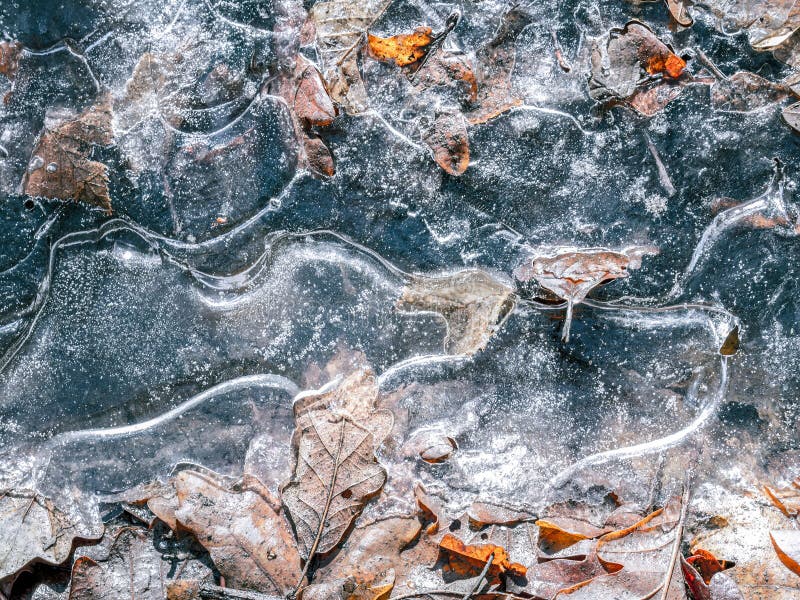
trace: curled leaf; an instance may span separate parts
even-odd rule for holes
[[[409,34],[401,34],[385,38],[368,33],[367,41],[370,55],[380,61],[391,61],[401,67],[413,64],[425,56],[428,47],[433,40],[431,27],[419,27]]]
[[[779,508],[787,517],[796,517],[800,512],[800,479],[796,479],[789,488],[775,488],[767,486],[763,488],[765,493],[775,506]]]
[[[685,0],[664,0],[672,17],[678,24],[684,27],[689,27],[693,24],[693,20],[687,8]]]
[[[790,570],[800,577],[800,531],[796,530],[774,530],[770,532],[770,539],[780,561]]]
[[[527,571],[523,565],[511,562],[507,552],[503,547],[492,544],[466,544],[448,532],[438,544],[448,557],[448,569],[462,576],[476,576],[480,574],[492,556],[491,563],[487,575],[496,578],[502,574],[508,573],[515,576],[524,577]]]

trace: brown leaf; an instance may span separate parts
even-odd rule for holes
[[[455,176],[461,175],[468,167],[470,158],[469,141],[467,130],[467,121],[461,113],[456,111],[439,112],[431,125],[422,134],[422,139],[431,150],[435,161],[446,172]]]
[[[670,80],[663,80],[649,86],[637,88],[632,95],[624,102],[629,106],[642,115],[648,117],[654,116],[663,110],[669,103],[680,95],[683,91],[685,86],[681,82]]]
[[[386,480],[386,472],[374,457],[375,443],[372,433],[344,412],[322,407],[311,407],[297,417],[294,441],[296,460],[292,479],[281,488],[281,496],[294,524],[302,555],[309,563],[318,554],[330,552],[341,540],[369,498],[379,492]]]
[[[0,41],[0,74],[5,75],[9,80],[13,81],[19,66],[19,61],[22,49],[22,44],[15,41]]]
[[[787,107],[782,110],[781,116],[788,126],[796,132],[800,132],[800,102],[796,102]]]
[[[739,336],[739,329],[737,324],[728,333],[719,350],[720,354],[724,356],[730,356],[734,355],[738,352],[740,343]]]
[[[438,544],[448,557],[447,569],[459,575],[470,577],[479,575],[483,570],[492,555],[492,561],[486,576],[496,578],[500,575],[508,573],[514,576],[522,577],[526,575],[527,570],[523,565],[511,562],[507,552],[503,547],[492,544],[466,544],[448,532]]]
[[[168,581],[166,588],[166,600],[283,600],[282,596],[262,594],[261,593],[238,590],[214,585],[204,581],[189,579]]]
[[[512,526],[521,523],[531,521],[535,518],[532,513],[524,510],[493,503],[476,501],[472,503],[468,511],[468,518],[471,526],[477,528],[489,525],[495,525]]]
[[[439,433],[428,431],[416,436],[413,441],[418,448],[418,453],[421,459],[430,464],[438,464],[447,460],[458,447],[454,439]]]
[[[723,571],[733,565],[725,561],[720,561],[710,552],[700,548],[696,548],[691,556],[685,560],[691,565],[700,575],[708,585],[715,574]]]
[[[791,91],[783,84],[770,81],[756,74],[745,71],[740,71],[726,79],[718,80],[711,88],[711,99],[713,107],[719,110],[738,112],[746,112],[756,110],[779,102],[791,95]]]
[[[421,527],[419,520],[412,516],[392,516],[356,526],[348,537],[346,542],[330,562],[319,568],[315,573],[315,581],[322,581],[350,577],[358,584],[373,586],[380,583],[385,571],[391,569],[396,571],[398,575],[403,576],[408,572],[410,566],[404,564],[400,555],[402,551],[418,537]]]
[[[688,562],[682,555],[680,560],[685,582],[692,600],[713,600],[708,584],[702,577],[693,565]]]
[[[664,0],[667,6],[671,16],[678,24],[684,27],[689,27],[693,24],[693,20],[688,11],[685,0]]]
[[[414,73],[414,87],[419,91],[438,87],[455,91],[455,99],[462,103],[473,104],[477,101],[478,93],[478,85],[475,74],[469,62],[462,56],[440,48],[433,56],[429,57],[424,66]]]
[[[632,98],[640,87],[640,83],[646,76],[660,74],[666,79],[676,79],[682,74],[686,64],[682,59],[673,53],[670,47],[657,38],[653,31],[641,22],[631,21],[621,29],[612,29],[605,44],[600,43],[593,48],[591,59],[591,75],[589,81],[589,92],[591,97],[600,101],[616,100],[625,101]],[[661,91],[660,101],[637,99],[634,105],[651,109],[667,100],[677,96],[681,88],[669,87]]]
[[[584,520],[565,517],[556,517],[549,519],[539,519],[535,523],[539,528],[539,534],[538,543],[541,550],[546,554],[550,555],[558,553],[565,549],[570,547],[583,540],[595,539],[609,532],[610,528],[598,528]]]
[[[445,348],[449,354],[473,354],[486,346],[490,337],[513,308],[513,290],[487,273],[477,269],[468,269],[451,274],[428,277],[414,276],[405,287],[402,295],[398,302],[398,306],[403,309],[430,310],[441,313],[447,323],[447,335],[445,341]]]
[[[314,127],[324,127],[331,124],[336,115],[336,111],[320,74],[316,67],[301,55],[296,54],[294,70],[288,73],[283,72],[276,77],[271,86],[271,91],[285,100],[289,108],[294,128],[295,136],[301,148],[299,155],[299,162],[317,176],[333,176],[336,171],[331,151],[312,129]]]
[[[178,526],[193,533],[210,554],[219,572],[232,587],[282,595],[290,591],[300,578],[301,561],[286,523],[272,507],[278,503],[277,499],[264,496],[265,490],[234,489],[222,478],[211,472],[185,470],[179,472],[171,481],[176,493],[177,507],[173,512]]]
[[[622,571],[618,573],[601,575],[562,591],[554,597],[559,600],[597,600],[601,599],[628,600],[649,600],[657,597],[656,595],[663,585],[663,577],[661,573],[651,572],[632,572]],[[669,600],[673,600],[672,595]]]
[[[43,563],[53,565],[61,564],[69,557],[75,540],[97,540],[102,536],[103,528],[100,524],[87,522],[80,518],[67,513],[50,499],[30,490],[8,490],[0,493],[0,581],[11,579],[20,571],[35,563]]]
[[[513,8],[504,15],[501,23],[492,40],[476,52],[477,67],[475,74],[478,88],[475,108],[466,114],[468,122],[472,125],[484,123],[521,104],[522,100],[513,92],[511,79],[516,60],[516,40],[525,27],[531,22],[531,15],[517,8]]]
[[[104,208],[107,212],[111,212],[111,202],[109,196],[107,166],[88,158],[93,146],[105,146],[113,143],[110,102],[107,98],[77,115],[52,114],[45,118],[45,126],[33,151],[23,182],[23,190],[25,194],[53,199],[70,200]]]
[[[366,37],[366,31],[382,14],[388,4],[388,0],[364,0],[360,2],[353,2],[349,0],[327,0],[322,2],[315,2],[310,11],[310,17],[315,26],[317,47],[321,60],[325,82],[332,99],[343,108],[347,114],[358,114],[364,112],[368,106],[367,93],[359,70],[358,61],[359,50]]]
[[[186,578],[209,583],[213,582],[212,570],[197,560],[186,558],[172,568],[165,568],[165,558],[156,548],[152,535],[144,529],[124,528],[114,534],[110,546],[101,553],[92,547],[93,556],[79,556],[73,564],[69,600],[106,600],[116,598],[128,598],[161,600],[165,597],[168,583],[175,578]]]
[[[433,40],[431,27],[419,27],[409,34],[401,34],[384,38],[367,33],[368,48],[371,56],[378,60],[388,62],[393,61],[396,65],[401,67],[410,65],[418,61],[425,56],[428,47]]]
[[[608,574],[599,562],[595,554],[591,554],[581,561],[562,559],[551,560],[533,565],[528,571],[526,577],[528,584],[525,589],[526,593],[531,595],[535,598],[550,600],[557,596],[559,592],[568,590],[581,585],[596,577]]]
[[[790,570],[800,577],[800,530],[774,530],[770,532],[770,539],[780,561]],[[800,582],[798,582],[798,588],[800,588]]]
[[[651,247],[628,247],[618,251],[598,249],[556,248],[551,256],[536,256],[531,263],[522,265],[515,270],[515,276],[521,281],[535,280],[540,286],[568,302],[567,315],[562,336],[564,340],[568,340],[573,306],[580,303],[592,289],[604,282],[627,277],[630,270],[641,267],[642,256],[658,254],[658,249]]]
[[[438,501],[429,496],[421,484],[417,483],[414,488],[414,492],[417,505],[422,512],[423,517],[429,522],[425,529],[425,533],[432,536],[438,533],[440,525],[440,516],[443,510]]]
[[[783,2],[781,3],[767,3],[765,7],[769,9],[769,19],[762,19],[751,26],[751,44],[754,49],[762,51],[773,50],[784,44],[800,27],[800,7],[794,2]]]
[[[788,517],[796,517],[800,512],[800,479],[796,479],[789,488],[774,488],[767,486],[763,487],[765,493],[770,500]]]
[[[348,417],[371,433],[374,446],[376,450],[391,431],[394,423],[394,416],[391,411],[377,408],[379,397],[379,391],[374,371],[369,366],[363,366],[348,375],[337,385],[323,393],[307,394],[294,403],[295,419],[312,410],[328,410]]]

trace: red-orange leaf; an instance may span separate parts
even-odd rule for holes
[[[523,565],[511,562],[507,552],[503,547],[488,543],[472,545],[466,544],[452,534],[448,533],[442,539],[439,544],[440,548],[447,554],[449,560],[448,565],[449,570],[464,576],[476,576],[481,573],[491,556],[492,560],[487,574],[493,578],[505,573],[509,573],[515,576],[524,577],[528,571]]]
[[[409,34],[401,34],[385,38],[368,34],[368,46],[371,56],[378,60],[388,62],[392,61],[399,66],[406,66],[416,62],[425,56],[428,47],[433,40],[431,27],[419,27]]]

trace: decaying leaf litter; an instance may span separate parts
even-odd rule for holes
[[[703,468],[695,447],[647,465],[648,451],[623,458],[652,486],[644,496],[601,470],[575,471],[569,486],[556,485],[534,506],[513,506],[473,488],[471,507],[445,486],[414,494],[418,469],[449,469],[465,457],[457,427],[410,433],[406,402],[436,396],[424,380],[385,395],[378,382],[394,367],[338,362],[326,367],[321,389],[302,392],[295,398],[291,456],[280,486],[235,469],[224,475],[202,464],[178,464],[168,477],[136,490],[106,495],[115,516],[85,523],[64,512],[57,499],[20,486],[3,490],[7,527],[1,594],[16,597],[20,572],[61,564],[70,570],[69,584],[50,597],[88,598],[121,595],[179,598],[356,597],[637,598],[789,598],[797,592],[798,550],[794,485],[767,484],[763,494],[748,496],[742,513],[714,516]],[[517,77],[526,64],[522,46],[538,26],[532,8],[504,6],[479,40],[469,41],[470,11],[417,12],[413,18],[391,24],[392,3],[354,4],[337,0],[304,6],[283,3],[263,27],[211,2],[200,9],[231,26],[274,41],[268,52],[257,46],[235,63],[199,72],[180,66],[205,50],[193,39],[177,50],[142,53],[120,86],[94,75],[98,95],[78,109],[52,112],[31,135],[27,160],[15,181],[26,196],[70,202],[118,213],[115,191],[120,164],[139,184],[152,176],[168,198],[181,178],[166,175],[187,159],[200,166],[256,145],[257,125],[246,122],[252,105],[273,102],[290,138],[288,160],[324,182],[337,176],[339,155],[347,162],[347,119],[377,117],[448,177],[469,179],[488,154],[472,136],[527,111],[539,110]],[[718,113],[780,112],[793,128],[794,74],[777,77],[717,66],[699,47],[685,53],[679,33],[709,15],[738,23],[755,52],[769,52],[792,68],[795,16],[790,7],[752,3],[741,9],[669,1],[659,4],[672,29],[632,11],[628,20],[582,32],[583,45],[569,47],[569,70],[555,32],[548,32],[565,76],[581,77],[582,91],[596,102],[597,119],[613,110],[620,120],[658,119],[681,102],[704,103]],[[664,250],[642,237],[603,244],[526,244],[504,267],[441,269],[404,274],[390,305],[404,319],[428,319],[440,337],[430,348],[451,361],[479,361],[520,333],[519,316],[538,308],[566,321],[554,329],[568,350],[572,320],[581,320],[580,342],[595,322],[599,299],[628,303],[613,280],[638,278]],[[10,82],[5,102],[13,106],[35,51],[13,40],[0,47],[0,71]],[[713,324],[713,351],[736,358],[740,328],[733,318]],[[674,197],[675,161],[663,160],[647,134],[643,147],[657,164],[660,185]],[[160,143],[149,146],[152,161],[137,160],[136,131],[151,126],[161,130]],[[663,393],[672,403],[678,389],[696,400],[705,380],[686,374]],[[79,46],[71,40],[60,50],[88,62],[92,42]],[[756,228],[791,230],[794,212]],[[387,111],[381,85],[393,86],[396,110]],[[212,228],[228,223],[226,214],[207,215]],[[180,138],[184,154],[177,160],[169,148]],[[574,306],[584,303],[590,313],[573,315]],[[781,477],[796,477],[796,462]],[[247,125],[226,137],[229,125]],[[590,128],[588,112],[577,127]],[[220,136],[209,146],[203,135]]]

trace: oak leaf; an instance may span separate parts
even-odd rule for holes
[[[430,310],[440,313],[447,322],[445,349],[452,354],[473,354],[485,347],[491,336],[513,309],[513,289],[484,271],[476,269],[468,269],[451,274],[430,277],[414,276],[407,284],[397,305],[403,309]]]
[[[111,207],[108,185],[108,167],[104,164],[90,159],[89,155],[93,147],[110,145],[113,140],[110,100],[107,98],[77,115],[51,114],[46,118],[44,128],[33,151],[22,184],[23,192],[28,195],[63,200],[72,200],[92,206],[98,206],[110,213]]]
[[[392,62],[401,67],[411,65],[424,57],[433,39],[431,27],[417,27],[411,34],[400,34],[384,38],[368,33],[367,38],[368,49],[372,57],[381,61]]]
[[[309,563],[316,554],[327,554],[339,543],[369,498],[379,492],[386,480],[386,472],[374,457],[375,445],[372,433],[345,413],[322,407],[309,409],[298,416],[294,440],[296,460],[291,480],[281,488],[282,498],[294,525],[302,555]]]

